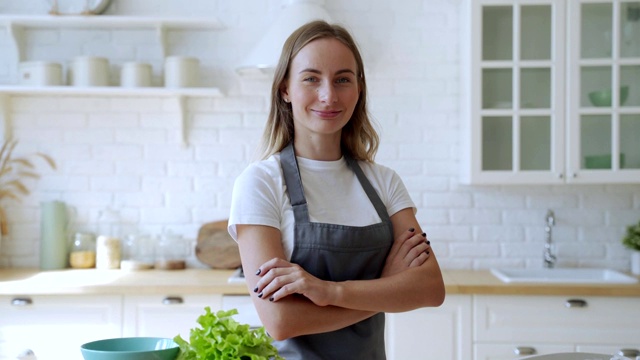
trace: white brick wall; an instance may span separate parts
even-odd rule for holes
[[[76,229],[96,230],[99,211],[108,206],[120,209],[126,229],[157,233],[167,228],[194,239],[201,223],[227,218],[233,179],[251,160],[267,114],[269,82],[237,77],[232,68],[258,39],[279,9],[280,0],[259,1],[251,0],[227,1],[193,0],[185,7],[183,1],[114,0],[109,14],[216,17],[227,26],[221,31],[174,31],[169,34],[167,52],[189,54],[201,57],[205,84],[222,88],[225,98],[190,98],[187,102],[187,135],[190,146],[181,147],[177,104],[174,99],[149,97],[13,96],[9,99],[13,132],[20,142],[17,152],[24,155],[37,150],[50,154],[58,161],[59,171],[45,170],[42,180],[30,183],[35,191],[21,205],[6,204],[12,234],[1,243],[0,265],[14,267],[38,266],[39,202],[58,198],[77,208]],[[544,233],[544,215],[549,207],[555,211],[558,225],[553,229],[561,265],[605,266],[626,270],[629,265],[629,253],[619,243],[626,226],[640,219],[640,185],[500,187],[475,187],[458,184],[460,111],[458,107],[460,90],[459,57],[459,0],[349,0],[326,0],[326,6],[336,20],[351,29],[361,47],[367,65],[371,111],[379,123],[383,142],[377,161],[398,170],[419,208],[418,218],[428,234],[444,268],[487,268],[493,266],[540,266]],[[31,30],[25,33],[27,59],[46,59],[65,62],[79,53],[110,56],[115,82],[120,63],[135,59],[153,62],[156,84],[160,83],[161,49],[154,32],[122,29],[93,31]],[[0,84],[13,82],[15,63],[6,29],[0,29]],[[0,2],[0,13],[43,13],[45,8],[17,0]]]

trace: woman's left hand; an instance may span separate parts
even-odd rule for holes
[[[317,278],[310,274],[297,264],[278,258],[274,258],[263,264],[259,269],[257,274],[261,277],[253,291],[258,294],[259,297],[273,302],[293,294],[299,294],[304,296],[319,306],[324,306],[329,305],[330,293],[330,283]]]

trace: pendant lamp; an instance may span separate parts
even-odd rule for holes
[[[324,0],[284,0],[284,4],[278,17],[255,47],[236,70],[241,76],[259,76],[272,75],[277,64],[284,43],[289,35],[299,27],[313,20],[324,20],[331,23],[331,19],[328,13],[324,8]]]

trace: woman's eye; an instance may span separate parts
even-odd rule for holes
[[[340,78],[335,81],[338,83],[348,83],[352,81],[348,78],[344,77],[345,78]]]
[[[304,78],[303,81],[306,82],[315,82],[318,80],[314,77],[306,77],[308,78]]]

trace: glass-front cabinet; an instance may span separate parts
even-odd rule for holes
[[[469,0],[467,9],[467,54],[463,50],[462,73],[467,83],[463,88],[464,137],[463,182],[475,184],[506,184],[583,182],[602,183],[640,182],[640,1],[546,0]]]

